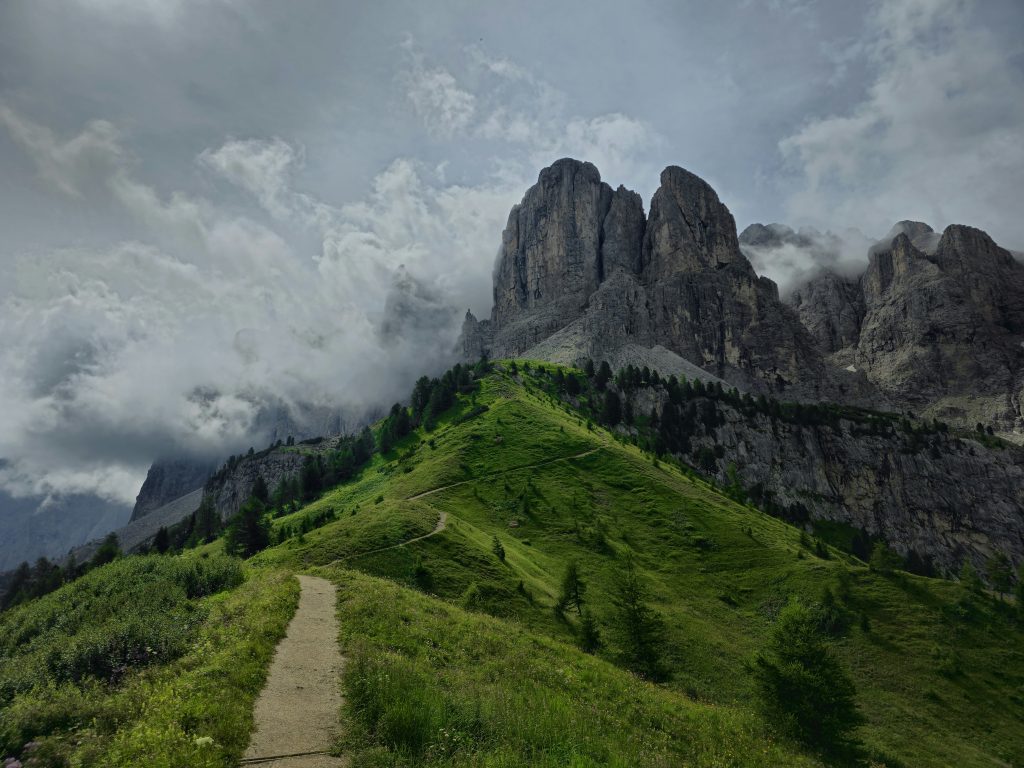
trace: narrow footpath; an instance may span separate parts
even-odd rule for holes
[[[277,647],[266,684],[255,705],[255,729],[241,765],[274,768],[344,768],[347,760],[327,754],[338,734],[341,702],[340,678],[343,662],[338,643],[339,629],[336,614],[335,586],[323,578],[299,575],[301,594],[297,610],[288,627],[286,636]]]

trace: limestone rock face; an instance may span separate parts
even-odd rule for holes
[[[262,477],[271,493],[281,482],[299,473],[307,453],[291,449],[285,450],[279,448],[251,457],[243,457],[233,468],[223,469],[213,476],[204,489],[203,500],[210,500],[222,519],[226,520],[233,516],[251,496],[258,477]],[[323,441],[322,445],[327,443],[336,444],[337,438],[332,441]]]
[[[833,273],[825,272],[792,292],[790,303],[796,311],[802,323],[808,330],[824,353],[832,353],[858,343],[861,322],[865,313],[863,297],[857,280],[845,279]]]
[[[494,281],[494,304],[489,322],[466,316],[461,344],[464,357],[474,360],[483,351],[494,357],[527,355],[573,363],[587,357],[597,360],[656,360],[674,372],[690,371],[752,391],[782,393],[793,399],[866,399],[868,390],[863,379],[830,367],[795,312],[780,301],[776,285],[766,278],[759,278],[739,248],[734,218],[710,186],[694,174],[674,166],[666,168],[646,219],[639,196],[621,187],[613,192],[591,164],[565,159],[544,170],[508,219]]]
[[[652,199],[650,216],[643,244],[643,269],[645,281],[650,283],[679,274],[715,270],[735,264],[738,272],[754,273],[748,261],[740,254],[734,219],[712,188],[696,175],[676,166],[670,166],[661,173],[661,185]]]
[[[484,356],[489,350],[491,345],[489,321],[480,322],[471,311],[467,310],[459,339],[459,352],[464,360],[471,361],[477,360]]]
[[[691,453],[682,458],[697,466],[700,449],[725,449],[711,473],[723,486],[731,482],[728,467],[733,465],[746,488],[758,487],[764,496],[784,508],[804,510],[811,518],[840,521],[880,536],[901,555],[914,551],[933,560],[938,570],[955,574],[966,557],[980,567],[993,551],[1003,551],[1016,563],[1024,562],[1024,449],[1013,446],[993,450],[972,439],[946,434],[913,435],[896,426],[873,430],[842,418],[834,424],[804,425],[761,413],[751,416],[719,401],[713,427],[700,423],[691,436]],[[637,394],[656,395],[654,406],[660,413],[668,398],[663,389],[637,390]],[[650,409],[649,399],[633,407]]]
[[[629,274],[638,274],[642,271],[641,251],[646,225],[646,221],[641,196],[620,185],[612,195],[611,204],[602,224],[601,271],[602,280],[609,278],[617,270],[622,270]]]
[[[961,225],[949,225],[938,239],[930,227],[919,222],[899,222],[890,233],[893,237],[870,249],[868,268],[856,283],[826,272],[794,292],[790,301],[823,350],[852,363],[894,404],[921,411],[941,419],[970,426],[980,422],[1006,433],[1020,433],[1022,425],[1021,395],[1024,384],[1024,267],[982,231]]]
[[[131,518],[132,522],[137,520],[168,503],[184,495],[201,488],[216,468],[214,462],[197,459],[168,459],[154,462],[150,469],[137,497]]]
[[[539,319],[538,331],[543,333],[555,330],[559,321],[575,315],[600,283],[601,227],[611,204],[612,189],[601,181],[599,172],[593,165],[565,159],[541,171],[537,184],[530,188],[520,205],[513,208],[502,236],[502,244],[494,285],[493,324],[498,331],[531,312]]]

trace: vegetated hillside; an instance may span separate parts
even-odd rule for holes
[[[518,375],[499,372],[484,380],[478,394],[463,399],[431,434],[416,431],[371,465],[356,482],[338,488],[298,513],[298,517],[331,508],[340,519],[259,555],[257,561],[300,568],[334,563],[326,571],[352,596],[346,569],[358,569],[515,625],[508,630],[575,644],[580,621],[571,609],[558,619],[553,610],[567,563],[575,560],[587,586],[586,605],[606,642],[596,656],[614,666],[627,665],[615,636],[613,594],[629,553],[665,626],[664,654],[665,680],[657,690],[708,704],[741,720],[750,713],[755,684],[746,664],[766,640],[778,611],[793,597],[812,603],[835,603],[834,650],[852,672],[866,724],[861,732],[870,752],[889,765],[990,765],[995,759],[1014,764],[1024,759],[1021,633],[1008,606],[951,582],[869,570],[862,562],[831,548],[811,545],[797,528],[724,497],[707,483],[613,438],[541,389],[546,378],[520,364]],[[396,675],[408,664],[430,679],[439,676],[441,713],[443,695],[478,697],[481,709],[495,708],[513,719],[523,714],[510,703],[526,672],[486,637],[454,641],[445,622],[478,622],[462,612],[411,596],[391,597],[393,587],[360,581],[377,599],[342,599],[342,627],[368,623],[379,628],[358,641],[345,629],[348,653],[390,658]],[[497,714],[489,727],[459,725],[461,714],[444,724],[469,741],[455,751],[465,759],[479,749],[533,754],[502,728]],[[376,702],[366,731],[368,742],[386,750],[387,703]],[[431,634],[412,615],[420,610],[453,613]],[[446,528],[409,546],[376,551],[407,536],[429,534],[444,513]],[[548,657],[557,668],[569,649],[559,645]],[[590,754],[581,764],[616,763]],[[541,659],[548,641],[530,640]],[[434,754],[425,748],[412,763]],[[505,557],[494,554],[496,536]],[[538,689],[538,712],[546,694]],[[575,706],[589,706],[582,694]],[[366,712],[352,711],[361,723]]]
[[[281,592],[280,573],[312,570],[338,583],[342,650],[349,658],[345,679],[347,736],[340,746],[357,766],[541,766],[818,765],[833,761],[775,731],[780,722],[758,711],[755,660],[795,598],[806,604],[856,686],[856,700],[867,723],[858,732],[871,763],[890,766],[983,766],[1024,763],[1024,635],[1013,605],[968,585],[905,574],[880,557],[874,571],[852,556],[810,540],[795,527],[727,497],[691,472],[655,457],[587,421],[587,417],[546,391],[554,376],[581,373],[521,362],[503,364],[457,396],[452,407],[423,416],[422,391],[412,412],[395,413],[375,431],[385,444],[350,478],[302,506],[293,499],[274,507],[268,547],[249,560],[245,584],[203,600],[230,607],[228,627],[251,627],[255,652],[229,630],[216,634],[215,612],[198,621],[192,654],[127,667],[117,678],[59,683],[80,702],[137,701],[138,711],[101,721],[115,744],[144,730],[151,754],[184,755],[219,723],[206,759],[184,764],[231,765],[244,745],[249,721],[235,711],[249,705],[269,657],[266,640],[280,635],[280,612],[295,595]],[[0,719],[20,710],[19,729],[2,747],[17,752],[17,740],[47,735],[58,747],[91,732],[86,718],[44,716],[43,694],[30,686],[0,701]],[[215,655],[227,675],[233,658],[249,670],[221,719],[224,702],[182,703],[199,683],[184,660]],[[630,584],[655,643],[640,652],[621,630],[626,591]],[[123,563],[119,561],[0,617],[0,631],[56,600]],[[582,605],[560,600],[570,562],[584,585]],[[104,762],[83,760],[82,765],[138,765],[109,749]],[[56,629],[47,641],[55,654],[64,646]],[[3,647],[4,660],[22,652],[16,644]],[[224,546],[219,538],[199,550],[207,554]]]

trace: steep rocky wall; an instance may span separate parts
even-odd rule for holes
[[[682,458],[697,466],[702,448],[722,447],[711,474],[722,486],[731,483],[730,464],[745,488],[760,486],[781,507],[804,507],[813,518],[840,521],[882,537],[902,555],[912,551],[931,557],[938,569],[954,574],[966,556],[980,567],[994,550],[1004,550],[1016,564],[1024,560],[1024,450],[1014,446],[993,449],[972,438],[934,431],[910,435],[898,422],[877,430],[844,418],[833,424],[801,424],[763,413],[748,414],[721,401],[698,400],[698,411],[712,401],[717,414],[713,428],[701,419],[690,437],[691,451]],[[634,409],[638,414],[653,406],[660,412],[668,398],[663,390],[638,390]]]
[[[1021,396],[1024,379],[1024,267],[981,230],[951,224],[940,236],[920,222],[899,222],[889,237],[870,249],[868,268],[858,280],[850,281],[826,272],[794,291],[791,302],[806,327],[836,367],[848,365],[861,372],[892,403],[963,425],[990,424],[1004,433],[1021,433],[1024,425]]]
[[[234,515],[250,497],[258,477],[262,477],[269,491],[273,492],[281,482],[299,473],[307,456],[332,450],[339,444],[339,437],[324,438],[317,443],[278,447],[250,456],[240,457],[234,465],[227,465],[215,474],[204,488],[203,499],[211,501],[223,520]]]
[[[216,468],[215,462],[198,459],[172,459],[170,460],[159,460],[153,463],[140,490],[130,520],[136,521],[174,500],[203,487],[206,480],[212,475]]]
[[[739,247],[734,218],[712,188],[696,175],[672,165],[664,170],[647,218],[639,196],[621,186],[613,192],[591,164],[564,158],[544,170],[509,216],[494,279],[494,304],[489,321],[466,315],[460,349],[465,358],[531,356],[571,363],[586,357],[598,360],[661,359],[674,372],[695,366],[707,378],[721,378],[748,391],[782,393],[791,398],[866,401],[873,396],[863,377],[826,365],[824,357],[794,311],[780,301],[777,288],[769,279],[758,277]]]

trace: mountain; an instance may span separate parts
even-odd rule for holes
[[[789,399],[867,402],[874,395],[861,376],[830,366],[792,309],[780,300],[775,284],[757,275],[739,247],[733,216],[708,184],[682,167],[666,167],[646,216],[639,195],[622,187],[612,190],[592,164],[564,158],[544,170],[509,216],[495,272],[491,318],[480,322],[468,312],[463,326],[462,351],[466,359],[521,356],[574,364],[585,358],[609,361],[615,369],[630,363],[707,380],[724,380],[746,391],[784,395]]]
[[[99,537],[127,523],[132,511],[128,505],[89,494],[71,494],[43,496],[16,497],[0,490],[0,573],[14,568],[23,561],[32,562],[40,557],[59,558],[67,554],[70,548],[94,538]]]
[[[81,579],[0,615],[0,752],[24,758],[41,749],[52,763],[128,766],[152,763],[209,766],[237,764],[248,740],[253,703],[299,595],[293,574],[313,572],[335,583],[345,669],[338,682],[347,701],[338,716],[345,734],[335,748],[357,765],[631,765],[826,766],[839,762],[787,734],[782,721],[762,713],[754,660],[778,630],[791,600],[807,605],[816,627],[813,641],[849,676],[864,724],[855,732],[871,765],[917,767],[1015,765],[1024,763],[1022,630],[1013,605],[970,584],[914,576],[882,557],[874,566],[727,495],[732,491],[635,445],[624,424],[608,430],[598,423],[611,383],[555,366],[519,361],[478,368],[450,407],[373,456],[353,477],[270,519],[272,544],[243,564],[223,556],[223,538],[177,554],[126,558],[93,570]],[[631,649],[626,595],[638,596],[644,627],[657,629],[653,666]],[[581,609],[560,603],[570,569],[583,584]],[[691,393],[698,410],[728,412],[715,395]],[[635,387],[634,398],[660,396],[661,386]]]
[[[891,403],[935,418],[973,427],[977,422],[1019,439],[1024,421],[1024,265],[982,231],[963,225],[950,225],[940,235],[922,222],[901,222],[870,251],[868,267],[859,277],[849,278],[825,271],[793,292],[790,303],[833,366],[859,370]]]

